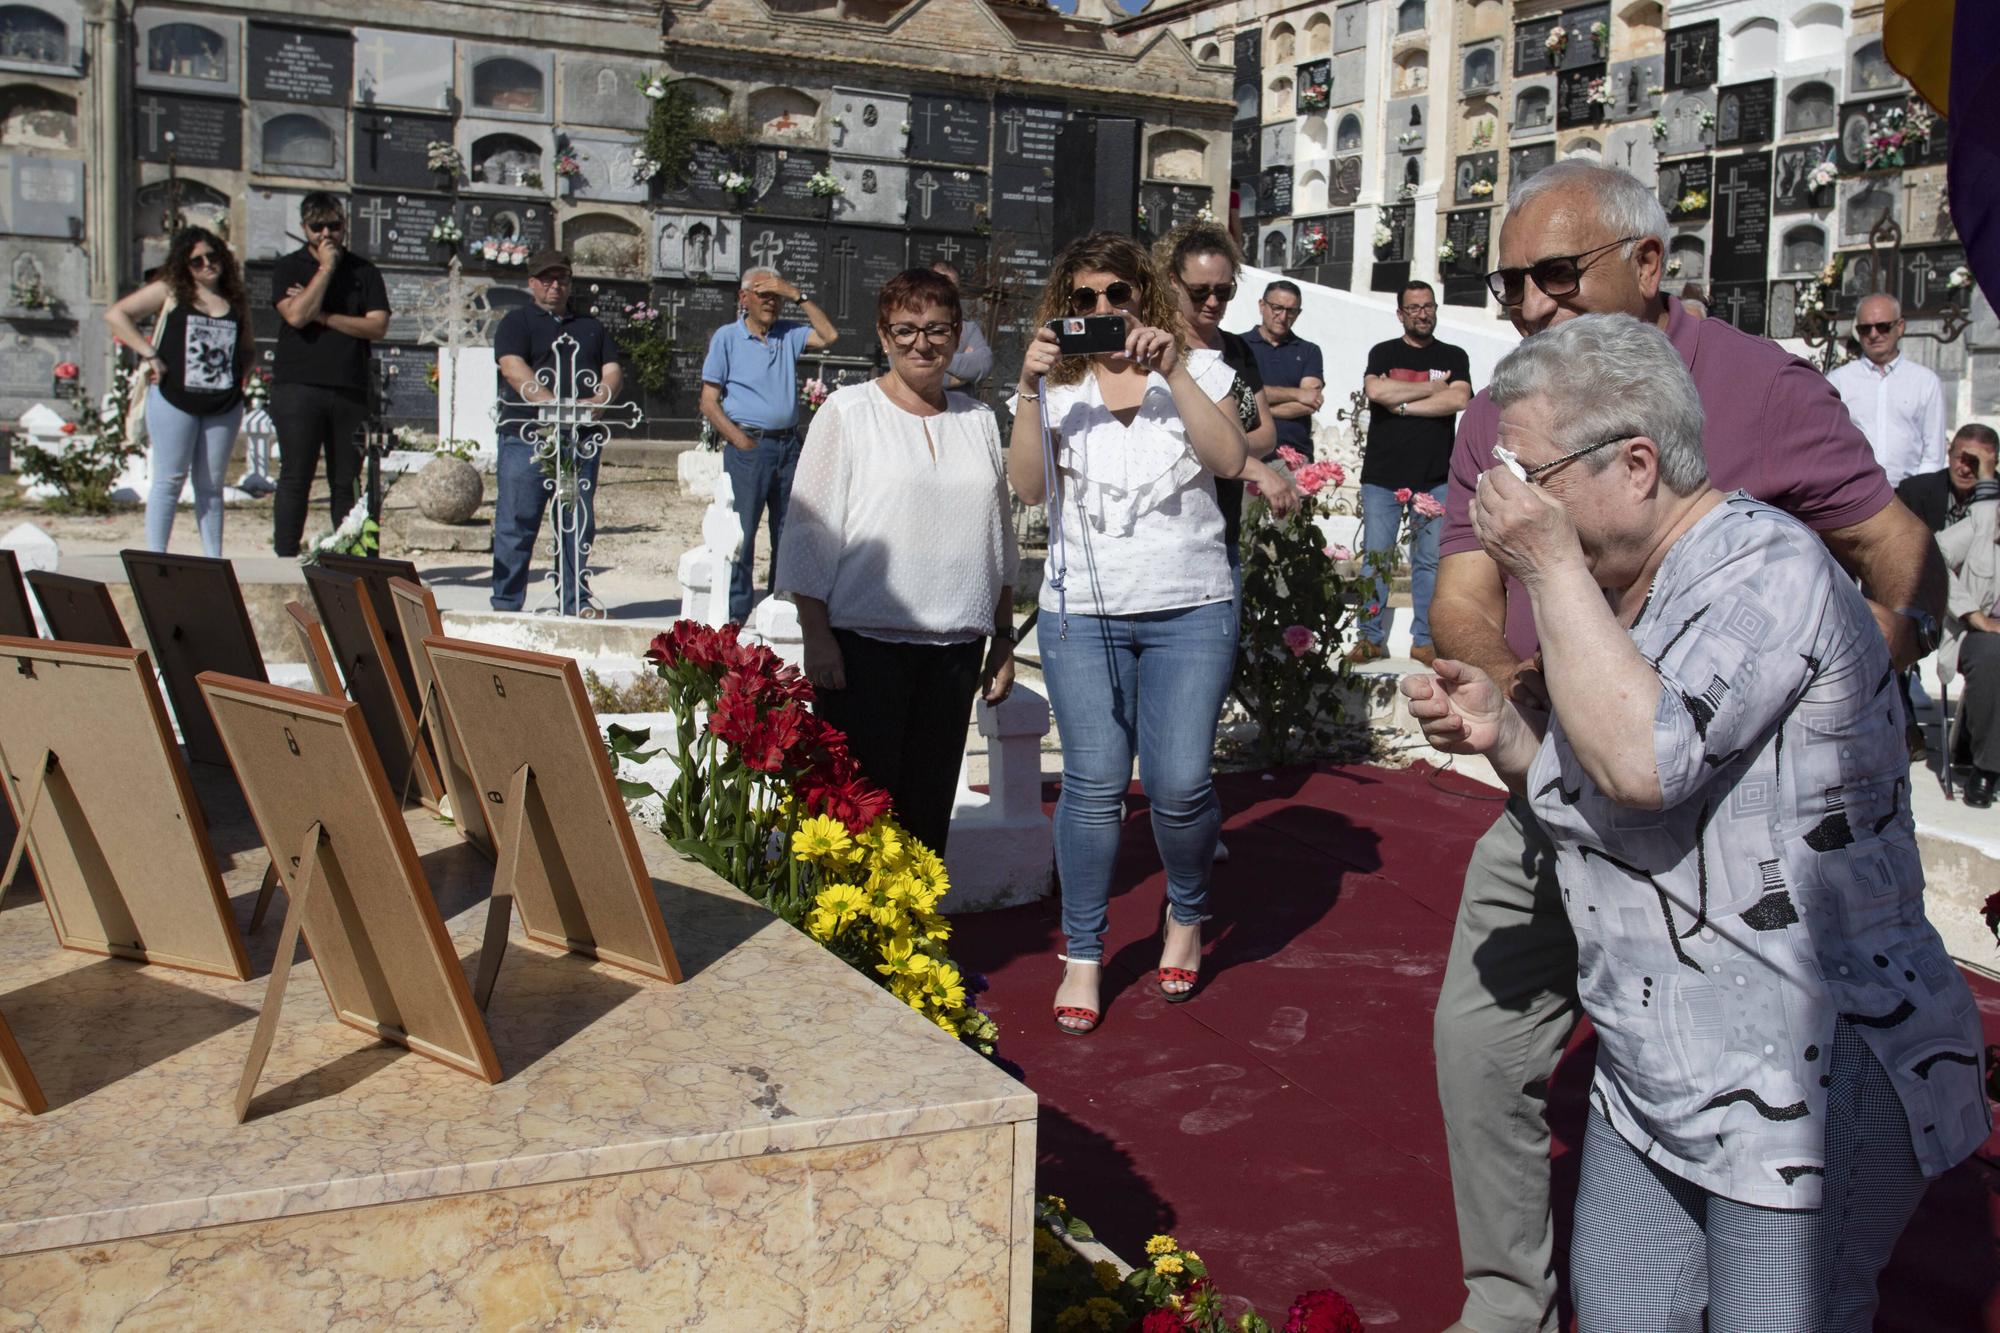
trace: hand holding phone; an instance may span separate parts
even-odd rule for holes
[[[1122,352],[1127,348],[1127,321],[1123,315],[1062,316],[1050,321],[1046,327],[1056,335],[1060,358]]]

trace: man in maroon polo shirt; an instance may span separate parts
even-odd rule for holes
[[[1818,532],[1843,567],[1860,579],[1899,667],[1914,661],[1933,646],[1948,584],[1941,557],[1927,528],[1897,500],[1865,439],[1824,377],[1770,341],[1691,314],[1660,290],[1669,224],[1654,192],[1623,171],[1571,160],[1545,169],[1512,192],[1489,283],[1524,337],[1585,313],[1625,313],[1661,326],[1693,376],[1705,413],[1704,445],[1712,484],[1724,491],[1739,489],[1787,510]],[[1469,866],[1433,1030],[1468,1297],[1456,1331],[1536,1333],[1556,1327],[1546,1110],[1548,1083],[1578,1016],[1576,944],[1562,906],[1552,849],[1524,802],[1514,799],[1479,843]],[[1495,463],[1498,414],[1483,391],[1467,406],[1456,437],[1431,625],[1438,655],[1480,666],[1518,701],[1548,707],[1534,663],[1536,644],[1530,600],[1482,550],[1470,527],[1469,508],[1481,472]]]

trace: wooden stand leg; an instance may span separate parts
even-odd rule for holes
[[[424,735],[427,723],[431,717],[436,690],[434,683],[432,689],[427,691],[412,734],[411,759],[400,794],[401,805],[408,806],[412,787],[417,778],[425,751]]]
[[[253,913],[247,932],[253,934],[258,930],[265,916],[279,882],[275,859],[267,865],[253,909]]]
[[[301,858],[301,875],[296,885],[288,894],[288,907],[261,1012],[234,1103],[236,1122],[243,1122],[273,1042],[308,899],[318,876],[325,841],[323,826],[316,820],[307,832]]]
[[[502,850],[489,902],[489,910],[474,989],[475,1002],[482,1011],[486,1009],[507,943],[514,890],[528,830],[526,801],[533,770],[525,763],[513,775],[507,798],[513,819],[513,828],[506,847]]]
[[[0,896],[12,884],[27,846],[30,831],[48,776],[60,762],[52,751],[46,751],[30,779],[15,839],[6,862],[4,874],[0,874]]]

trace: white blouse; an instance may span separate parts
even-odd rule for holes
[[[948,393],[945,413],[921,417],[896,406],[873,381],[836,390],[815,414],[800,455],[777,558],[775,581],[778,591],[825,601],[832,626],[886,641],[934,644],[961,643],[991,634],[1000,589],[1015,582],[1018,559],[999,433],[992,409],[963,394]]]
[[[1130,426],[1125,425],[1104,405],[1095,374],[1087,373],[1075,386],[1046,385],[1043,391],[1050,429],[1059,437],[1060,526],[1065,545],[1067,606],[1074,613],[1121,616],[1230,601],[1235,593],[1224,546],[1223,521],[1212,478],[1194,454],[1165,378],[1154,372]],[[1040,595],[1040,607],[1053,614],[1058,608],[1056,594],[1045,578]],[[1050,550],[1050,574],[1055,572],[1056,551]],[[1016,410],[1033,410],[1034,403],[1019,403]]]

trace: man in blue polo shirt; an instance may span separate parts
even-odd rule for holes
[[[821,350],[833,345],[839,335],[824,311],[772,268],[757,268],[744,273],[738,295],[743,317],[713,334],[702,371],[701,412],[725,443],[724,468],[733,485],[735,510],[742,519],[743,542],[731,572],[730,617],[739,624],[747,619],[752,603],[756,530],[763,510],[769,507],[773,572],[794,474],[802,446],[796,364],[801,350]],[[810,326],[777,318],[786,300],[798,303]]]
[[[530,259],[528,284],[533,304],[509,311],[495,330],[494,349],[499,377],[498,480],[493,533],[493,569],[490,603],[495,610],[519,611],[523,606],[532,551],[549,497],[542,470],[524,430],[538,418],[534,405],[555,396],[551,389],[603,404],[617,400],[622,380],[615,346],[597,318],[567,313],[571,289],[571,265],[563,250],[545,248]],[[579,570],[569,570],[559,593],[562,614],[577,615],[590,594]],[[573,384],[544,383],[537,375],[545,371],[552,382],[558,372],[554,344],[564,334],[578,342],[573,371],[566,356],[561,371],[574,377]],[[596,488],[599,437],[578,461],[578,481],[591,492]],[[583,502],[579,551],[588,551],[594,536],[594,502]]]
[[[1291,447],[1309,458],[1314,455],[1310,420],[1323,404],[1324,368],[1320,346],[1291,333],[1303,306],[1299,286],[1283,279],[1271,282],[1259,302],[1260,324],[1243,335],[1264,381],[1265,396],[1275,422],[1277,445]]]

